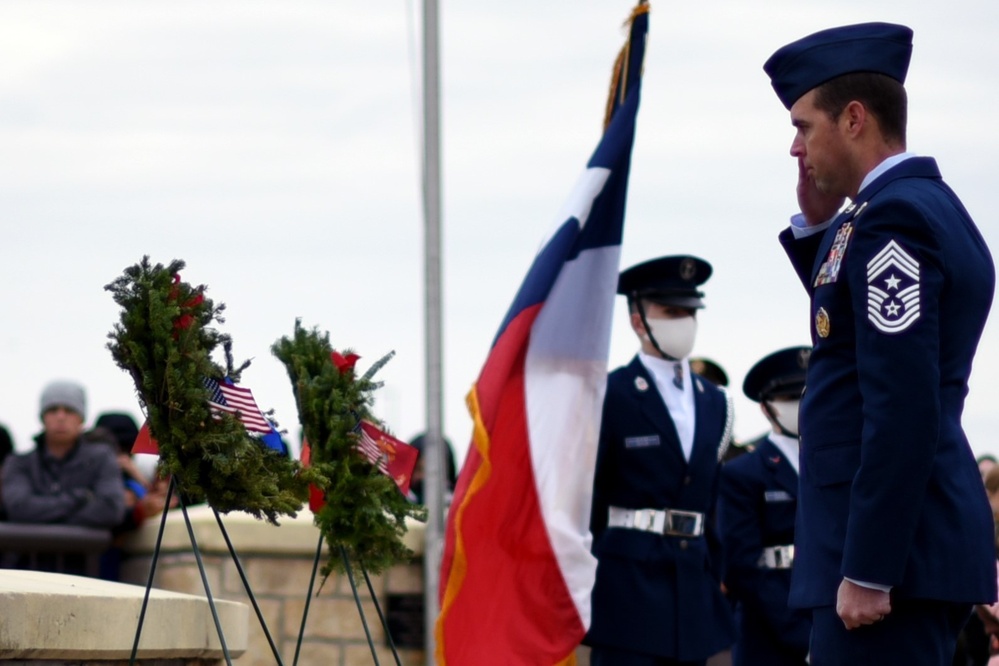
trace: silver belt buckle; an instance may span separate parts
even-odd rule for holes
[[[666,522],[664,534],[672,536],[700,537],[703,533],[703,514],[699,512],[677,510],[671,509],[666,511]]]
[[[794,557],[794,545],[782,545],[764,548],[760,558],[760,568],[783,570],[792,568]]]

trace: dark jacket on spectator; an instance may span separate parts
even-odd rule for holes
[[[36,438],[37,446],[33,451],[8,458],[3,465],[0,491],[8,521],[24,523],[62,524],[109,528],[119,523],[124,511],[124,490],[120,471],[113,453],[109,447],[97,445],[83,445],[80,439],[65,457],[58,459],[48,453],[44,444],[44,434]]]

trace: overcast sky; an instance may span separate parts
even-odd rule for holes
[[[410,438],[424,427],[419,5],[398,1],[271,2],[7,1],[0,3],[0,213],[3,221],[0,302],[0,416],[22,450],[39,429],[38,395],[51,378],[80,379],[90,391],[89,424],[101,410],[126,410],[140,417],[130,378],[115,366],[104,344],[119,312],[103,286],[147,253],[155,261],[186,260],[185,280],[208,285],[211,298],[226,303],[237,359],[255,359],[242,380],[294,435],[299,431],[290,382],[268,348],[300,319],[362,355],[361,367],[394,349],[374,410],[399,437]],[[916,31],[910,77],[909,150],[934,157],[994,248],[999,247],[999,138],[996,129],[999,4],[991,0],[873,0],[668,3],[654,0],[623,248],[624,266],[663,254],[694,253],[714,264],[695,352],[722,363],[736,386],[736,435],[748,439],[766,428],[756,406],[741,396],[741,380],[754,361],[777,348],[809,342],[807,300],[775,238],[794,209],[795,162],[788,156],[792,128],[760,65],[785,42],[833,25],[875,20],[906,23]],[[441,3],[446,433],[463,459],[471,429],[463,401],[522,277],[599,137],[610,66],[621,44],[631,0],[462,0]],[[977,358],[964,420],[976,452],[999,451],[997,324],[992,317]],[[627,362],[637,347],[621,302],[612,341],[611,367]]]

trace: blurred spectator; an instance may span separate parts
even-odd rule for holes
[[[120,567],[122,535],[137,529],[147,518],[161,514],[165,508],[168,483],[161,479],[148,479],[136,465],[131,454],[131,449],[139,431],[137,424],[131,416],[125,413],[111,412],[99,415],[92,430],[84,434],[84,439],[91,445],[107,445],[115,452],[122,479],[125,507],[120,520],[112,529],[115,539],[111,547],[101,560],[101,577],[110,580],[117,580]],[[179,498],[175,495],[171,500],[171,507],[176,506]]]
[[[978,467],[983,479],[984,480],[989,471],[997,466],[999,462],[995,456],[991,454],[982,454],[977,459]]]
[[[102,414],[97,420],[93,429],[84,434],[84,438],[87,442],[108,444],[115,453],[117,462],[122,473],[122,478],[127,491],[131,492],[136,499],[143,497],[149,484],[147,477],[134,463],[130,449],[133,442],[138,433],[138,429],[133,419],[126,414],[111,413],[113,414]]]
[[[131,450],[139,431],[137,424],[131,416],[125,413],[110,412],[99,415],[92,430],[84,436],[89,442],[103,442],[109,444],[115,452],[125,488],[126,504],[126,519],[114,528],[117,533],[133,529],[139,525],[147,518],[160,514],[164,509],[167,485],[164,479],[155,478],[148,478],[135,463]],[[176,496],[170,506],[176,506]]]
[[[968,634],[969,628],[974,626],[974,620],[980,621],[984,633],[988,636],[984,655],[979,655],[977,660],[968,659],[964,662],[959,662],[957,657],[954,664],[984,664],[990,651],[994,656],[999,650],[999,603],[989,605],[982,605],[976,606],[976,612],[963,633]],[[984,474],[984,483],[988,499],[992,509],[994,521],[994,533],[996,537],[996,543],[997,557],[999,557],[999,467],[992,456],[985,455],[978,458],[980,469],[984,458],[992,458],[992,465]],[[988,664],[996,664],[999,660],[994,657]]]
[[[14,449],[12,437],[10,436],[9,432],[4,426],[0,425],[0,467],[1,469],[4,462]],[[6,520],[6,515],[2,501],[0,501],[0,520]]]
[[[13,440],[8,430],[2,425],[0,425],[0,467],[6,459],[14,450]]]
[[[410,501],[420,504],[425,503],[424,490],[424,482],[425,474],[423,450],[426,434],[422,433],[409,442],[420,454],[413,472],[410,488]],[[444,499],[444,506],[449,506],[455,486],[457,477],[455,459],[453,448],[449,440],[445,437],[443,441],[446,450],[443,457],[444,461],[442,484]]]
[[[36,448],[30,452],[9,457],[4,464],[0,484],[2,499],[10,521],[25,523],[53,523],[110,528],[119,522],[124,509],[123,486],[113,452],[106,446],[81,446],[86,406],[85,392],[82,386],[73,382],[57,381],[46,386],[41,395],[39,411],[44,430],[36,438]]]

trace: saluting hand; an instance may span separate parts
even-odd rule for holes
[[[861,586],[844,579],[838,588],[836,610],[848,631],[864,625],[870,625],[882,620],[891,612],[890,593]]]
[[[818,225],[832,218],[842,206],[845,200],[844,196],[826,194],[819,191],[813,178],[808,175],[802,158],[798,156],[798,180],[796,190],[798,204],[808,226]]]

